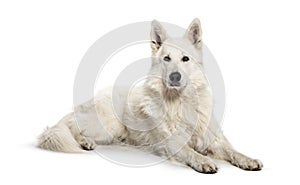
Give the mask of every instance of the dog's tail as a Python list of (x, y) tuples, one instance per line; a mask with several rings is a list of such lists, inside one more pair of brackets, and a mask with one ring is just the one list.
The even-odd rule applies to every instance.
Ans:
[(70, 119), (71, 114), (70, 114), (66, 116), (58, 123), (58, 124), (50, 128), (46, 128), (46, 129), (38, 138), (38, 147), (44, 149), (58, 152), (75, 153), (79, 153), (83, 151), (80, 146), (78, 142), (77, 142), (72, 134), (70, 128), (64, 123)]

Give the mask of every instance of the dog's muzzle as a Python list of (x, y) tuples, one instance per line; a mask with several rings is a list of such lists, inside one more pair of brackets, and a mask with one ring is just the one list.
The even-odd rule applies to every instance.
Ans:
[(180, 86), (181, 74), (178, 72), (172, 72), (169, 76), (169, 85), (173, 87), (178, 87)]

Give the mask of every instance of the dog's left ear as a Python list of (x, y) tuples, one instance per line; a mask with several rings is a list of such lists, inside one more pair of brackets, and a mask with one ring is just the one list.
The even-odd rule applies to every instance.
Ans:
[(167, 35), (166, 32), (162, 26), (157, 20), (153, 20), (152, 22), (151, 29), (151, 45), (153, 52), (155, 52), (160, 48), (162, 44), (166, 39)]
[(202, 32), (200, 20), (197, 18), (195, 18), (192, 22), (187, 30), (186, 34), (185, 35), (192, 43), (196, 48), (200, 48), (201, 46)]

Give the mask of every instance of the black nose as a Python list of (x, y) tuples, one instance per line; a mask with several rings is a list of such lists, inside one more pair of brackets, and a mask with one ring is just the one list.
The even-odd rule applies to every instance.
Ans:
[(178, 72), (174, 72), (170, 74), (169, 77), (172, 83), (173, 82), (179, 82), (181, 78), (181, 74)]

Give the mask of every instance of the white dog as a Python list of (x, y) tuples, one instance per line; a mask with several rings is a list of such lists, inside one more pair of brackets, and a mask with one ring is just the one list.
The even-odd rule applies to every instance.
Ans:
[(185, 35), (181, 38), (169, 38), (160, 23), (154, 20), (151, 27), (152, 66), (146, 81), (142, 86), (131, 89), (129, 98), (120, 92), (117, 109), (121, 110), (117, 116), (115, 112), (116, 107), (112, 105), (112, 89), (103, 90), (93, 99), (75, 108), (75, 111), (67, 115), (56, 125), (45, 130), (38, 140), (38, 146), (45, 149), (62, 152), (80, 152), (84, 149), (93, 150), (97, 144), (109, 144), (120, 143), (132, 145), (151, 151), (157, 155), (168, 158), (189, 166), (200, 173), (217, 173), (217, 167), (211, 158), (224, 160), (244, 170), (260, 170), (263, 165), (259, 160), (252, 159), (234, 150), (221, 131), (213, 122), (212, 115), (212, 99), (208, 83), (203, 72), (201, 37), (202, 33), (199, 19), (195, 19), (190, 25)]

